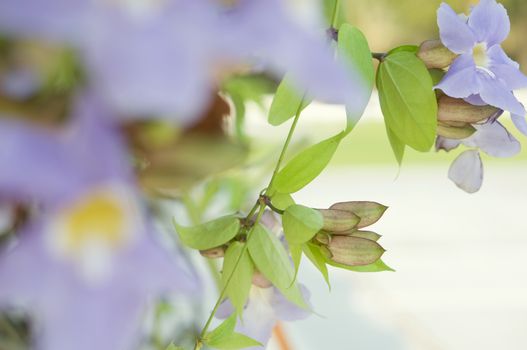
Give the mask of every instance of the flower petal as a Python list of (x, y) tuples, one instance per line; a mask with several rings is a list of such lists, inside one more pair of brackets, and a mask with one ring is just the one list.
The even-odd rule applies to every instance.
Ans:
[(437, 17), (441, 40), (444, 45), (453, 52), (459, 54), (470, 53), (476, 42), (476, 38), (473, 32), (467, 24), (462, 18), (460, 18), (448, 4), (442, 3), (438, 10)]
[(438, 136), (436, 139), (435, 148), (436, 146), (436, 151), (443, 150), (447, 151), (448, 152), (456, 148), (462, 143), (461, 140), (459, 140), (449, 139), (442, 136)]
[(461, 189), (469, 193), (476, 193), (481, 187), (483, 179), (483, 167), (480, 155), (477, 150), (469, 150), (460, 154), (451, 165), (449, 170), (448, 177)]
[(514, 114), (523, 115), (525, 114), (525, 110), (523, 106), (516, 98), (511, 91), (505, 84), (503, 81), (496, 78), (491, 77), (488, 73), (484, 72), (478, 71), (478, 80), (480, 84), (480, 96), (488, 104), (510, 112)]
[(527, 122), (525, 118), (525, 116), (523, 116), (512, 114), (511, 117), (514, 124), (518, 130), (522, 133), (527, 136)]
[(458, 98), (466, 98), (479, 92), (479, 83), (478, 83), (476, 67), (472, 57), (470, 54), (465, 54), (460, 56), (455, 60), (446, 74), (436, 88), (441, 89), (447, 96)]
[(503, 5), (499, 4), (494, 0), (481, 0), (480, 3), (473, 8), (469, 17), (468, 24), (475, 34), (477, 38), (478, 42), (486, 42), (489, 47), (494, 45), (499, 44), (505, 40), (509, 34), (510, 30), (510, 21), (506, 10)]
[(478, 130), (472, 136), (462, 141), (464, 144), (470, 147), (476, 147), (493, 157), (498, 157), (502, 158), (511, 157), (517, 154), (521, 151), (521, 144), (513, 137), (503, 125), (496, 121), (492, 123), (487, 123), (473, 126)]
[(508, 57), (500, 46), (496, 45), (488, 50), (488, 54), (491, 60), (490, 70), (495, 74), (497, 78), (503, 80), (510, 91), (527, 87), (527, 76), (520, 71), (519, 64)]
[(42, 0), (38, 1), (28, 0), (2, 0), (0, 3), (0, 31), (7, 33), (9, 35), (18, 35), (31, 38), (37, 37), (52, 40), (69, 41), (74, 42), (81, 34), (83, 25), (87, 23), (89, 18), (93, 11), (93, 1), (83, 0)]

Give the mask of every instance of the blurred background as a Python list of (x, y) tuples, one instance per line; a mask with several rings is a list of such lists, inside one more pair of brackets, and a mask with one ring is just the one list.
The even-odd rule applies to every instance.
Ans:
[[(374, 200), (390, 206), (384, 218), (372, 228), (383, 236), (383, 244), (387, 251), (383, 258), (396, 272), (362, 274), (333, 269), (331, 273), (332, 288), (330, 293), (319, 273), (309, 263), (302, 263), (300, 279), (311, 291), (311, 300), (320, 316), (313, 316), (306, 320), (283, 325), (290, 349), (425, 350), (442, 350), (493, 349), (524, 350), (527, 343), (527, 275), (524, 270), (527, 247), (527, 185), (527, 139), (515, 131), (507, 114), (500, 118), (524, 146), (522, 153), (510, 159), (484, 158), (485, 176), (483, 187), (477, 194), (469, 195), (458, 189), (447, 177), (448, 168), (459, 152), (421, 154), (408, 149), (401, 169), (393, 157), (385, 132), (378, 100), (375, 94), (364, 116), (356, 129), (340, 147), (329, 168), (314, 183), (293, 196), (297, 202), (310, 206), (326, 207), (338, 201), (353, 200)], [(438, 37), (436, 11), (441, 1), (391, 0), (347, 0), (345, 17), (365, 33), (373, 51), (384, 52), (398, 45), (419, 43), (425, 40)], [(336, 132), (344, 125), (344, 113), (339, 107), (312, 105), (303, 114), (296, 138), (299, 143), (320, 140)], [(507, 52), (525, 68), (527, 64), (527, 0), (503, 0), (511, 18), (512, 33), (503, 45)], [(289, 124), (279, 127), (281, 133), (265, 124), (265, 116), (256, 108), (251, 110), (249, 130), (253, 136), (270, 135), (278, 142), (287, 132)], [(453, 0), (447, 2), (458, 12), (468, 12), (469, 6), (477, 1)], [(271, 350), (284, 349), (284, 340), (273, 339)], [(527, 104), (527, 90), (519, 93), (520, 101)]]

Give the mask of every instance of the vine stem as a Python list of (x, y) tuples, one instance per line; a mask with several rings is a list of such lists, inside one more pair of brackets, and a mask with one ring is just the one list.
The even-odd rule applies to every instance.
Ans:
[[(228, 287), (241, 260), (243, 256), (246, 252), (248, 248), (248, 243), (246, 243), (243, 247), (241, 252), (235, 263), (231, 272), (227, 278), (224, 286), (208, 319), (199, 336), (199, 338), (196, 342), (194, 350), (200, 350), (203, 345), (203, 340), (206, 334), (214, 316), (216, 313), (224, 298)], [(260, 199), (258, 203), (259, 210), (254, 224), (250, 228), (247, 234), (247, 242), (248, 242), (257, 223), (259, 222), (264, 213), (266, 206)]]

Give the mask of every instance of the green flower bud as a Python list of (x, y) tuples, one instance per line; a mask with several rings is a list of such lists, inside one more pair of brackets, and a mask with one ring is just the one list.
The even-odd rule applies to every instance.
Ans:
[(470, 104), (462, 99), (458, 99), (443, 95), (438, 99), (438, 121), (451, 125), (452, 122), (470, 123), (471, 124), (481, 122), (491, 117), (500, 111), (499, 109), (490, 105), (478, 106)]
[(437, 126), (437, 134), (446, 138), (459, 140), (464, 139), (469, 137), (477, 131), (471, 124), (466, 124), (462, 126), (453, 126), (443, 123), (439, 122)]
[(337, 232), (350, 230), (357, 226), (361, 220), (361, 218), (352, 212), (348, 211), (331, 209), (316, 209), (321, 213), (323, 217), (323, 230), (331, 232)]
[(379, 220), (387, 209), (388, 207), (383, 205), (376, 202), (362, 201), (352, 201), (350, 202), (342, 202), (333, 204), (330, 208), (331, 209), (341, 210), (351, 212), (360, 217), (361, 221), (357, 224), (357, 228), (362, 228), (371, 225)]
[(429, 40), (422, 43), (417, 54), (418, 57), (424, 62), (426, 67), (430, 69), (437, 68), (442, 69), (447, 67), (451, 65), (458, 55), (452, 52), (442, 44), (440, 40)]
[(363, 238), (351, 236), (334, 236), (327, 246), (327, 247), (331, 253), (331, 260), (338, 263), (350, 266), (355, 266), (368, 265), (378, 260), (383, 254), (386, 251), (375, 241)]
[(219, 246), (221, 247), (217, 247), (205, 250), (200, 250), (200, 254), (204, 257), (211, 259), (214, 259), (224, 257), (225, 253), (225, 247), (223, 246)]

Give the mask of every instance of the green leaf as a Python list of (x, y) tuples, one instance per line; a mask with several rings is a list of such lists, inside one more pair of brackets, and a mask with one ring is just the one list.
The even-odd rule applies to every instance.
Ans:
[(286, 298), (297, 305), (303, 308), (307, 308), (302, 294), (297, 284), (293, 282), (294, 274), (294, 270), (284, 246), (276, 236), (267, 231), (265, 227), (260, 224), (255, 225), (247, 243), (250, 255), (257, 268), (275, 287), (279, 289)]
[(432, 80), (423, 62), (416, 57), (412, 52), (400, 51), (387, 56), (385, 60), (379, 65), (379, 71), (377, 77), (381, 107), (387, 126), (401, 142), (419, 151), (428, 151), (435, 141), (437, 118), (437, 103)]
[(419, 51), (419, 46), (413, 45), (403, 45), (392, 49), (388, 52), (388, 56), (389, 55), (399, 52), (409, 52), (415, 54)]
[(301, 189), (317, 177), (326, 167), (333, 156), (344, 134), (337, 135), (325, 140), (304, 150), (293, 158), (283, 169), (279, 171), (273, 184), (274, 188), (269, 189), (272, 194), (273, 189), (281, 193), (294, 193)]
[(397, 161), (399, 165), (401, 165), (404, 157), (405, 149), (406, 145), (402, 142), (388, 126), (388, 124), (385, 124), (387, 134), (392, 150)]
[(326, 264), (326, 259), (320, 250), (320, 247), (311, 243), (307, 243), (302, 246), (303, 252), (313, 264), (321, 273), (329, 288), (331, 288), (329, 278), (328, 270)]
[[(349, 63), (350, 67), (355, 71), (358, 71), (364, 80), (365, 86), (371, 95), (374, 84), (375, 74), (372, 56), (367, 40), (363, 33), (357, 28), (349, 24), (345, 23), (339, 28), (338, 39), (338, 49), (339, 55), (344, 61)], [(357, 123), (362, 115), (363, 111), (359, 114), (350, 110), (347, 110), (347, 125), (346, 132), (351, 131)]]
[(240, 333), (234, 332), (230, 336), (225, 338), (220, 341), (215, 342), (211, 343), (209, 341), (208, 345), (211, 347), (222, 350), (233, 350), (259, 346), (260, 348), (263, 344), (247, 336)]
[(322, 214), (318, 211), (314, 209), (300, 205), (296, 205), (289, 206), (285, 211), (282, 218), (282, 222), (285, 236), (287, 240), (290, 244), (301, 244), (310, 240), (316, 233), (322, 229), (324, 222)]
[(291, 195), (286, 193), (277, 193), (272, 196), (271, 201), (271, 202), (275, 208), (282, 210), (286, 209), (290, 206), (295, 204), (295, 202)]
[(240, 226), (239, 219), (233, 216), (226, 216), (197, 226), (189, 227), (180, 226), (174, 220), (174, 224), (177, 232), (182, 242), (188, 247), (199, 250), (204, 250), (220, 246), (228, 242), (235, 237), (239, 230)]
[(332, 261), (327, 258), (326, 257), (326, 261), (329, 265), (340, 268), (356, 272), (373, 272), (396, 271), (387, 265), (380, 259), (373, 263), (373, 264), (361, 266), (349, 266), (337, 263)]
[(301, 111), (310, 104), (310, 101), (302, 97), (304, 94), (297, 91), (291, 81), (290, 76), (286, 75), (278, 87), (270, 108), (268, 120), (271, 125), (277, 126), (285, 122), (296, 115), (300, 111)]
[(236, 323), (236, 314), (234, 313), (226, 319), (217, 327), (213, 330), (209, 332), (204, 336), (204, 340), (207, 345), (214, 346), (211, 344), (216, 344), (220, 343), (221, 344), (224, 340), (229, 338), (233, 334)]
[(294, 275), (292, 283), (296, 281), (301, 261), (302, 253), (302, 246), (300, 245), (295, 245), (291, 244), (290, 243), (289, 248), (291, 254), (291, 258), (293, 262), (294, 268)]
[[(226, 251), (223, 262), (222, 277), (222, 285), (225, 286), (228, 278), (234, 272), (226, 290), (226, 294), (229, 298), (237, 313), (240, 315), (244, 307), (250, 292), (252, 279), (254, 271), (253, 263), (246, 249), (244, 252), (245, 243), (237, 242), (232, 242)], [(236, 268), (234, 271), (235, 265), (241, 255), (241, 259)]]
[(341, 24), (346, 21), (345, 14), (345, 9), (344, 5), (345, 2), (337, 0), (323, 0), (322, 4), (323, 8), (324, 18), (326, 19), (328, 27), (333, 25), (331, 21), (333, 17), (336, 5), (340, 6), (336, 11), (336, 28), (339, 28)]

